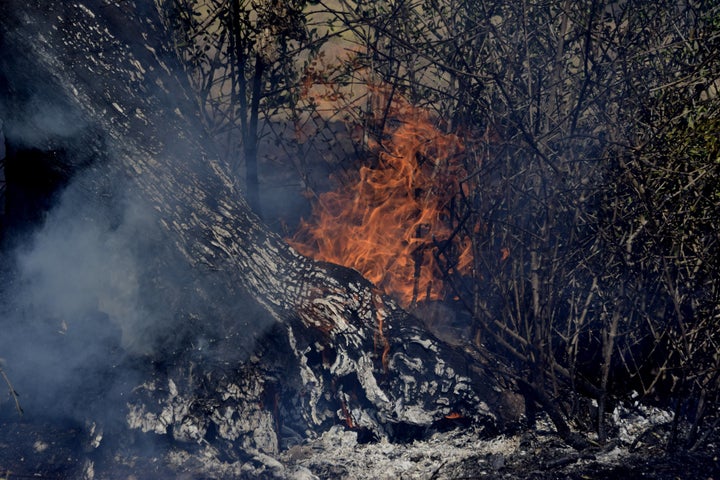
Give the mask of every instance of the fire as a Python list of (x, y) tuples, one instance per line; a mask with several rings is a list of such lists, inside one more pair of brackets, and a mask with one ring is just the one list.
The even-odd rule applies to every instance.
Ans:
[[(458, 136), (441, 132), (428, 113), (399, 98), (392, 102), (387, 124), (397, 125), (378, 146), (374, 164), (361, 167), (350, 183), (320, 196), (314, 206), (311, 219), (303, 222), (290, 242), (300, 253), (322, 261), (331, 262), (354, 268), (387, 293), (396, 296), (402, 305), (407, 307), (419, 301), (442, 299), (445, 294), (444, 274), (451, 270), (467, 274), (472, 264), (472, 244), (468, 237), (460, 234), (457, 221), (452, 218), (453, 206), (461, 188), (460, 181), (466, 174), (461, 161), (464, 145)], [(448, 269), (447, 259), (454, 259)]]

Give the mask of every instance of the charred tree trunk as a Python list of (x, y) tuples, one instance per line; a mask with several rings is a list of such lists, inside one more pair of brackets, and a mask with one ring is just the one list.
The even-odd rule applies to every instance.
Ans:
[[(112, 173), (147, 206), (172, 253), (169, 259), (181, 259), (196, 278), (212, 277), (212, 283), (196, 281), (188, 292), (198, 310), (177, 315), (181, 322), (201, 315), (200, 323), (237, 321), (224, 319), (222, 310), (209, 319), (207, 302), (218, 299), (229, 306), (246, 291), (276, 321), (253, 355), (237, 365), (213, 365), (184, 357), (147, 380), (132, 398), (127, 419), (131, 427), (198, 442), (216, 440), (240, 450), (275, 451), (282, 436), (304, 435), (338, 422), (378, 435), (399, 438), (457, 414), (471, 421), (492, 422), (495, 391), (490, 381), (468, 362), (463, 352), (436, 339), (411, 317), (356, 272), (341, 267), (313, 262), (297, 253), (261, 223), (232, 185), (232, 180), (204, 142), (189, 89), (183, 81), (156, 5), (142, 2), (88, 0), (71, 3), (47, 0), (8, 0), (0, 8), (0, 24), (4, 38), (4, 52), (27, 70), (14, 77), (44, 76), (62, 98), (101, 132), (102, 141), (83, 146), (106, 159)], [(265, 333), (250, 321), (244, 334), (259, 337)], [(215, 338), (231, 350), (233, 338)]]

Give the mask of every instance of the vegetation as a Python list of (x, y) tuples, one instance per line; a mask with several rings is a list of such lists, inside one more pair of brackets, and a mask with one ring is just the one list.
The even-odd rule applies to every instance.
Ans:
[[(599, 442), (607, 440), (612, 402), (639, 394), (646, 401), (673, 407), (676, 416), (671, 442), (692, 449), (702, 444), (720, 423), (720, 236), (717, 224), (720, 214), (720, 58), (720, 8), (707, 1), (627, 1), (387, 0), (376, 2), (320, 2), (310, 13), (306, 2), (205, 2), (202, 13), (195, 2), (171, 0), (179, 33), (178, 52), (186, 61), (211, 133), (220, 140), (242, 145), (250, 203), (257, 204), (255, 169), (259, 131), (269, 132), (299, 158), (315, 142), (341, 146), (340, 138), (353, 142), (355, 153), (367, 154), (391, 132), (390, 104), (396, 94), (433, 113), (439, 128), (463, 137), (465, 176), (448, 220), (457, 233), (472, 239), (473, 273), (455, 274), (452, 254), (437, 249), (455, 303), (472, 317), (474, 349), (491, 372), (525, 395), (529, 407), (540, 406), (568, 442), (579, 446), (587, 442), (573, 431), (595, 431)], [(319, 47), (335, 34), (352, 44), (348, 55), (325, 59)], [(331, 161), (339, 164), (348, 152), (338, 146)], [(319, 18), (328, 23), (321, 31), (307, 27)], [(308, 177), (301, 159), (297, 161), (298, 175)], [(336, 107), (331, 115), (321, 109), (329, 101)], [(288, 136), (288, 124), (305, 134)], [(366, 85), (383, 85), (382, 96)], [(589, 414), (587, 398), (596, 403)], [(338, 121), (349, 128), (332, 128)]]
[[(298, 82), (297, 63), (300, 57), (314, 54), (322, 43), (314, 29), (308, 27), (303, 12), (308, 2), (304, 0), (274, 2), (205, 0), (201, 1), (165, 0), (166, 19), (175, 35), (174, 42), (178, 53), (186, 68), (189, 81), (194, 88), (204, 124), (234, 173), (239, 186), (243, 186), (250, 206), (260, 214), (258, 183), (258, 143), (270, 125), (265, 121), (282, 109), (290, 108), (295, 102), (293, 88)], [(240, 171), (241, 165), (245, 166), (244, 176)]]

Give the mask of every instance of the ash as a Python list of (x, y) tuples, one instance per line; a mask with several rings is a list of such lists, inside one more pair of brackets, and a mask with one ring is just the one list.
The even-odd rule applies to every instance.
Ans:
[[(617, 430), (614, 440), (580, 452), (565, 445), (554, 432), (549, 419), (541, 418), (534, 428), (489, 438), (482, 431), (470, 428), (434, 433), (427, 438), (409, 443), (392, 443), (386, 440), (370, 443), (361, 443), (356, 432), (337, 425), (315, 438), (293, 446), (273, 457), (257, 452), (251, 462), (223, 463), (209, 445), (196, 455), (175, 451), (164, 459), (175, 472), (193, 472), (206, 478), (262, 478), (284, 480), (347, 479), (361, 480), (394, 479), (415, 480), (474, 478), (496, 479), (517, 478), (551, 479), (560, 478), (600, 478), (615, 474), (621, 478), (650, 475), (654, 478), (671, 478), (678, 473), (687, 472), (687, 461), (692, 462), (698, 470), (704, 473), (717, 469), (717, 458), (709, 458), (699, 453), (691, 459), (669, 455), (664, 449), (672, 416), (668, 411), (636, 404), (619, 404), (612, 414)], [(654, 432), (655, 443), (638, 443), (650, 431)], [(664, 431), (657, 427), (668, 426)]]
[(490, 474), (503, 468), (505, 459), (518, 454), (521, 448), (521, 436), (501, 436), (491, 440), (481, 440), (476, 430), (458, 430), (433, 434), (429, 438), (406, 444), (393, 443), (383, 440), (373, 443), (358, 443), (358, 433), (339, 426), (334, 426), (317, 438), (295, 446), (281, 453), (275, 458), (258, 453), (251, 462), (227, 464), (218, 460), (211, 448), (205, 449), (203, 454), (192, 456), (176, 451), (169, 455), (167, 460), (176, 471), (188, 472), (193, 471), (208, 477), (231, 478), (263, 478), (283, 480), (346, 479), (368, 480), (387, 479), (454, 479), (466, 476), (471, 469), (479, 474)]
[(296, 446), (283, 453), (281, 460), (286, 466), (289, 479), (347, 478), (358, 479), (449, 479), (464, 476), (469, 462), (489, 473), (501, 466), (494, 459), (500, 459), (517, 452), (520, 445), (520, 438), (502, 436), (492, 440), (479, 440), (477, 431), (455, 431), (435, 434), (427, 439), (407, 444), (395, 444), (384, 441), (368, 444), (358, 444), (356, 433), (335, 426), (313, 442), (300, 446)]
[(613, 478), (696, 479), (720, 478), (718, 439), (714, 436), (702, 450), (692, 451), (667, 449), (673, 418), (668, 411), (632, 403), (618, 405), (612, 414), (615, 425), (611, 441), (580, 451), (570, 448), (556, 435), (549, 420), (541, 417), (533, 428), (526, 427), (509, 434), (490, 437), (483, 431), (472, 427), (432, 433), (420, 440), (407, 443), (394, 443), (384, 440), (363, 444), (357, 432), (338, 425), (279, 452), (267, 453), (245, 448), (242, 460), (229, 458), (220, 445), (206, 441), (176, 441), (158, 442), (156, 434), (148, 433), (135, 438), (132, 446), (93, 424), (82, 429), (24, 422), (0, 423), (0, 473), (11, 472), (14, 478), (45, 478), (95, 480), (125, 480), (129, 479), (236, 480), (254, 479), (273, 480), (389, 479), (396, 480), (481, 478), (491, 480), (524, 478), (536, 480)]

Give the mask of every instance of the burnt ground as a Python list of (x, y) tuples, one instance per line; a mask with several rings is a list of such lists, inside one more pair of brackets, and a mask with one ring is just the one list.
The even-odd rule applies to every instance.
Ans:
[(542, 421), (536, 429), (486, 438), (481, 432), (465, 429), (434, 433), (425, 439), (407, 444), (392, 444), (384, 441), (362, 444), (357, 441), (357, 433), (337, 426), (315, 439), (296, 445), (272, 458), (258, 454), (242, 464), (211, 460), (212, 446), (180, 445), (155, 437), (116, 438), (92, 425), (76, 425), (21, 418), (9, 418), (5, 414), (0, 424), (0, 479), (38, 478), (43, 479), (220, 479), (229, 478), (306, 479), (498, 479), (632, 479), (641, 478), (664, 479), (720, 479), (720, 452), (717, 446), (717, 437), (711, 438), (703, 447), (693, 451), (665, 448), (669, 429), (662, 425), (639, 431), (640, 439), (633, 450), (629, 439), (616, 438), (603, 445), (579, 452), (567, 447)]
[[(506, 458), (489, 456), (479, 465), (467, 464), (467, 469), (460, 478), (481, 478), (496, 479), (519, 478), (543, 480), (566, 479), (598, 479), (602, 478), (629, 479), (643, 478), (662, 479), (720, 479), (720, 466), (717, 453), (708, 451), (695, 452), (679, 451), (669, 452), (659, 446), (651, 447), (647, 446), (630, 453), (617, 442), (612, 442), (608, 445), (581, 452), (570, 450), (555, 438), (550, 437), (529, 443), (521, 453)], [(489, 465), (494, 472), (489, 472), (483, 465)]]
[[(297, 461), (320, 478), (457, 479), (535, 479), (540, 480), (563, 479), (645, 478), (662, 479), (720, 479), (720, 466), (717, 444), (708, 444), (706, 448), (691, 452), (675, 449), (667, 450), (664, 443), (668, 432), (653, 427), (647, 442), (638, 442), (633, 451), (627, 443), (615, 438), (606, 444), (579, 452), (568, 447), (552, 431), (539, 429), (479, 440), (473, 433), (457, 431), (434, 435), (425, 441), (403, 446), (383, 444), (356, 446), (354, 452), (359, 461), (345, 457), (333, 446), (328, 447), (339, 461), (333, 461), (324, 453), (308, 454), (307, 458)], [(342, 437), (325, 443), (344, 443)], [(303, 456), (295, 453), (296, 458)]]

